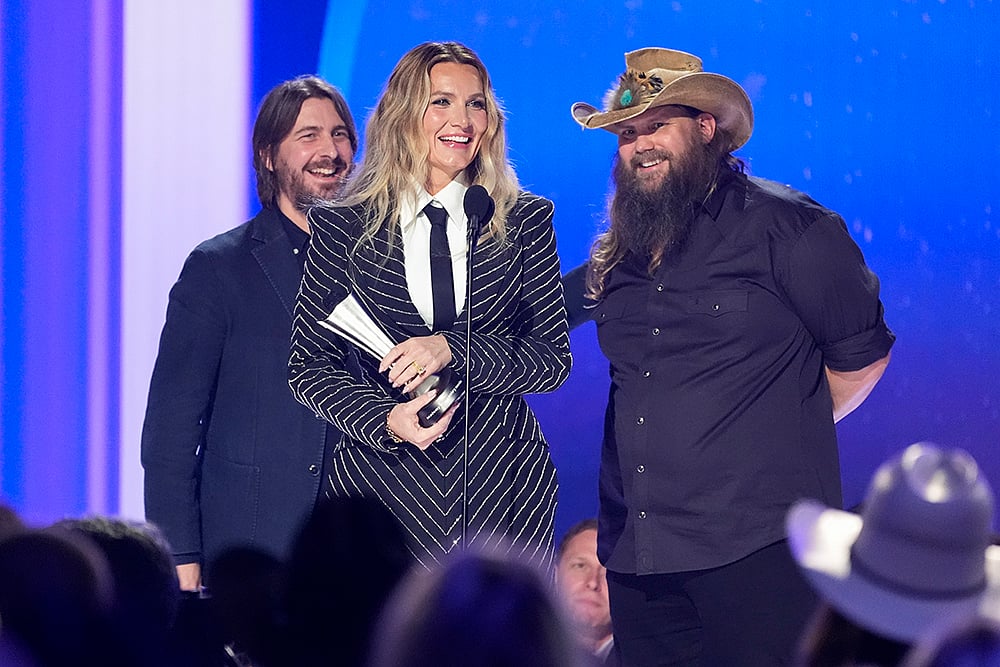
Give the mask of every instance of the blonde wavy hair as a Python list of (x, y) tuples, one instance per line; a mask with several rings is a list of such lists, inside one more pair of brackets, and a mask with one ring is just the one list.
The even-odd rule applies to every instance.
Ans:
[(479, 74), (486, 99), (487, 124), (477, 155), (464, 172), (469, 184), (482, 184), (497, 204), (494, 216), (483, 233), (483, 239), (491, 239), (502, 245), (507, 241), (506, 220), (516, 201), (520, 188), (514, 171), (507, 158), (504, 112), (495, 94), (485, 65), (471, 49), (457, 42), (428, 42), (416, 46), (403, 56), (393, 69), (375, 108), (367, 120), (363, 159), (343, 192), (341, 205), (362, 206), (366, 232), (359, 243), (371, 240), (384, 223), (392, 233), (398, 225), (402, 198), (410, 196), (413, 179), (422, 184), (427, 182), (430, 170), (428, 161), (430, 148), (422, 132), (423, 117), (430, 102), (430, 70), (439, 63), (454, 63), (473, 66)]

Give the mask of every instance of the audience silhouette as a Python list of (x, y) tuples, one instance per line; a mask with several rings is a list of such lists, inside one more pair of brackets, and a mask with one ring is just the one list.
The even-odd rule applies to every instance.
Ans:
[(995, 497), (971, 456), (959, 449), (946, 450), (929, 443), (916, 443), (882, 465), (872, 479), (860, 515), (826, 507), (812, 500), (802, 500), (792, 507), (787, 518), (788, 541), (799, 567), (825, 601), (803, 639), (799, 660), (802, 665), (899, 665), (910, 645), (937, 625), (975, 615), (1000, 585), (1000, 547), (991, 545)]
[(111, 577), (113, 592), (110, 610), (111, 622), (118, 636), (132, 656), (146, 665), (167, 665), (172, 660), (167, 653), (168, 638), (177, 616), (180, 594), (174, 562), (169, 550), (169, 546), (159, 530), (152, 524), (122, 519), (95, 516), (81, 519), (66, 519), (53, 525), (51, 532), (65, 531), (89, 540), (103, 555)]
[(407, 549), (400, 525), (380, 502), (366, 498), (331, 498), (321, 502), (305, 522), (293, 546), (288, 565), (287, 608), (293, 664), (312, 665), (365, 665), (371, 632), (385, 602), (415, 561)]
[(485, 667), (573, 667), (590, 664), (577, 646), (569, 624), (541, 572), (532, 565), (493, 553), (467, 551), (452, 556), (440, 567), (430, 571), (413, 570), (394, 596), (374, 632), (380, 641), (373, 649), (372, 667), (462, 667), (470, 665)]
[(0, 631), (37, 664), (52, 667), (67, 665), (127, 665), (141, 663), (129, 658), (114, 629), (112, 620), (113, 584), (108, 564), (95, 546), (84, 539), (58, 531), (24, 530), (0, 540)]
[[(42, 529), (26, 526), (15, 512), (0, 504), (0, 665), (16, 667), (58, 667), (94, 664), (111, 667), (280, 667), (287, 665), (345, 665), (349, 667), (577, 667), (598, 664), (592, 640), (583, 648), (559, 592), (573, 594), (572, 559), (585, 560), (596, 574), (578, 577), (581, 589), (600, 591), (600, 564), (568, 548), (578, 537), (593, 542), (594, 522), (582, 522), (568, 532), (559, 553), (566, 558), (563, 589), (554, 588), (550, 573), (504, 554), (506, 549), (473, 549), (456, 552), (433, 570), (416, 567), (397, 520), (377, 500), (333, 497), (322, 501), (299, 528), (287, 562), (249, 546), (229, 549), (214, 561), (212, 588), (201, 594), (181, 593), (169, 546), (153, 524), (108, 517), (71, 518)], [(995, 496), (974, 460), (965, 451), (918, 442), (884, 463), (873, 477), (860, 512), (847, 512), (804, 499), (794, 505), (786, 518), (789, 544), (796, 562), (823, 600), (801, 640), (797, 664), (810, 667), (1000, 667), (1000, 550), (993, 532)]]
[(1000, 667), (1000, 620), (978, 615), (953, 624), (947, 625), (923, 636), (903, 662), (903, 667)]

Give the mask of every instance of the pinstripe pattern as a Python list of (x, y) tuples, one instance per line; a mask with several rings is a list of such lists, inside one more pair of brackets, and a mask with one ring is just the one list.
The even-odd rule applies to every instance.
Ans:
[[(361, 373), (348, 371), (349, 345), (318, 324), (349, 291), (396, 342), (431, 333), (409, 299), (400, 238), (390, 248), (386, 230), (370, 244), (353, 251), (363, 227), (355, 208), (316, 209), (310, 214), (313, 236), (295, 312), (290, 363), (290, 385), (298, 400), (342, 429), (345, 434), (335, 452), (327, 492), (334, 495), (359, 495), (379, 498), (404, 526), (411, 551), (420, 563), (429, 568), (460, 541), (463, 412), (459, 409), (443, 440), (422, 452), (411, 445), (394, 446), (385, 441), (386, 416), (401, 397), (377, 371), (377, 361), (359, 352)], [(557, 487), (555, 471), (542, 433), (522, 394), (556, 390), (569, 374), (571, 359), (550, 201), (522, 192), (508, 221), (510, 245), (502, 250), (484, 239), (474, 256), (473, 332), (468, 360), (465, 356), (464, 307), (453, 331), (444, 332), (452, 352), (452, 369), (462, 378), (469, 363), (472, 402), (470, 416), (468, 531), (469, 544), (505, 543), (511, 552), (550, 567), (553, 555), (553, 526)]]

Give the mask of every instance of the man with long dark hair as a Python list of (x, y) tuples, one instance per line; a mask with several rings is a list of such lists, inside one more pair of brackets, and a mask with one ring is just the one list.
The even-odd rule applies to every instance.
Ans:
[(263, 208), (253, 219), (198, 246), (188, 258), (172, 290), (151, 383), (142, 437), (146, 518), (161, 527), (172, 547), (182, 590), (196, 590), (202, 585), (202, 568), (229, 546), (251, 546), (283, 558), (297, 528), (318, 497), (328, 443), (332, 448), (337, 432), (293, 399), (287, 387), (287, 363), (292, 311), (303, 269), (310, 228), (304, 216), (310, 201), (336, 196), (351, 167), (358, 142), (354, 122), (343, 96), (325, 81), (309, 75), (285, 82), (272, 89), (262, 102), (252, 134), (258, 196)]
[(894, 338), (884, 323), (877, 282), (839, 216), (791, 188), (748, 176), (733, 153), (749, 139), (754, 121), (751, 103), (743, 89), (729, 78), (703, 71), (698, 57), (670, 49), (648, 48), (626, 54), (627, 69), (605, 99), (604, 110), (579, 102), (572, 115), (583, 127), (609, 129), (618, 139), (609, 229), (596, 240), (588, 263), (565, 279), (570, 323), (595, 318), (600, 346), (611, 363), (611, 382), (600, 473), (599, 557), (607, 568), (615, 640), (625, 664), (771, 665), (787, 663), (803, 623), (816, 602), (807, 584), (796, 574), (784, 538), (784, 513), (799, 497), (811, 497), (842, 504), (835, 422), (862, 403), (883, 373)]

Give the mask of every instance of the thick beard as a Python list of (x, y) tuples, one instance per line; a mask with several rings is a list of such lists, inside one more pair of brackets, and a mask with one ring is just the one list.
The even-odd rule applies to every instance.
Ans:
[[(660, 259), (683, 248), (689, 236), (699, 209), (716, 181), (719, 168), (719, 157), (711, 144), (693, 143), (682, 153), (676, 154), (660, 151), (648, 152), (634, 158), (628, 166), (615, 154), (613, 176), (615, 190), (610, 209), (611, 232), (619, 240), (620, 246), (641, 258), (650, 259), (657, 265)], [(659, 185), (650, 190), (642, 189), (637, 173), (638, 163), (652, 158), (669, 160), (669, 170)]]
[(306, 169), (324, 167), (336, 170), (340, 172), (341, 177), (328, 185), (311, 188), (306, 186), (302, 170), (293, 169), (284, 161), (279, 162), (276, 172), (279, 189), (293, 202), (297, 210), (305, 212), (314, 206), (335, 199), (341, 189), (349, 167), (339, 158), (335, 160), (321, 160), (307, 164)]

